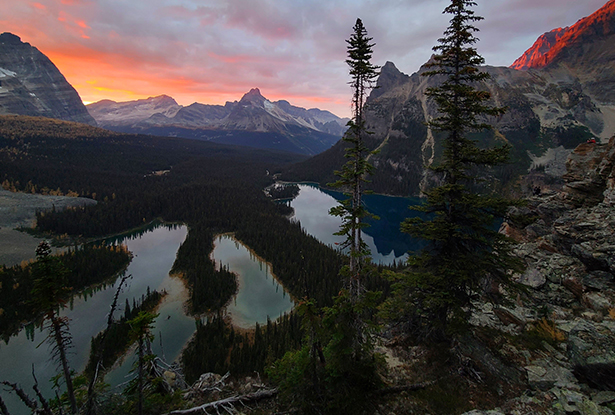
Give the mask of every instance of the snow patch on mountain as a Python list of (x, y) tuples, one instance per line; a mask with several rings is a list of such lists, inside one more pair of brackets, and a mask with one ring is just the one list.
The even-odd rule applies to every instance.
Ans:
[(14, 72), (0, 67), (0, 78), (16, 77), (17, 74)]

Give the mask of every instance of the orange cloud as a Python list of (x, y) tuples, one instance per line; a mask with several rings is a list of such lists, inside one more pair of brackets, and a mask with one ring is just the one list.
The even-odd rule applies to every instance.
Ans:
[(224, 63), (232, 64), (243, 63), (247, 63), (254, 60), (254, 58), (249, 56), (241, 55), (234, 55), (236, 56), (228, 55), (220, 55), (213, 52), (208, 52), (208, 56)]

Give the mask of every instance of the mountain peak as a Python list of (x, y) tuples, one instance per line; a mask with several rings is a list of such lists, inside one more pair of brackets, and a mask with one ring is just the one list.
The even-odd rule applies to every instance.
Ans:
[(0, 43), (13, 44), (22, 44), (21, 39), (20, 37), (8, 32), (3, 32), (5, 33), (0, 34)]
[(266, 98), (262, 96), (261, 91), (257, 88), (253, 88), (241, 98), (240, 102), (245, 102), (243, 103), (252, 102), (262, 102), (266, 100)]
[(390, 90), (406, 82), (409, 78), (408, 76), (399, 71), (397, 67), (391, 61), (387, 61), (384, 66), (380, 69), (380, 73), (377, 82), (377, 88), (372, 91), (370, 95), (370, 99), (374, 99), (380, 96)]
[(21, 42), (20, 37), (4, 31), (0, 36), (0, 76), (2, 80), (2, 92), (0, 96), (0, 114), (9, 114), (35, 116), (41, 116), (69, 121), (81, 122), (96, 125), (95, 121), (89, 114), (77, 92), (68, 82), (56, 66), (42, 52), (28, 43)]
[(153, 97), (148, 97), (145, 101), (169, 105), (179, 105), (174, 98), (171, 97), (165, 94), (164, 94)]
[(565, 35), (569, 28), (558, 28), (544, 34), (539, 37), (530, 49), (529, 49), (510, 66), (511, 68), (519, 70), (524, 70), (528, 69), (540, 59)]
[(610, 0), (601, 8), (590, 16), (581, 19), (571, 27), (556, 29), (542, 35), (528, 51), (511, 65), (511, 68), (522, 70), (532, 68), (539, 68), (544, 67), (554, 62), (567, 55), (566, 51), (578, 44), (582, 42), (589, 42), (615, 34), (615, 0)]

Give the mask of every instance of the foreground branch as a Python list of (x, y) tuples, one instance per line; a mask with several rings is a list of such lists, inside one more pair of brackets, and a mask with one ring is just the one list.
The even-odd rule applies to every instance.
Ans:
[(0, 383), (11, 388), (17, 395), (23, 403), (27, 406), (34, 412), (36, 411), (38, 406), (36, 402), (31, 399), (17, 384), (11, 383), (7, 381), (2, 381)]
[(32, 364), (32, 376), (34, 380), (33, 390), (34, 390), (40, 402), (43, 407), (43, 409), (42, 413), (46, 415), (53, 415), (53, 414), (50, 407), (48, 402), (44, 397), (40, 391), (38, 387), (38, 381), (36, 377), (34, 368), (34, 364)]
[(270, 389), (239, 396), (235, 396), (212, 402), (199, 406), (184, 410), (177, 410), (169, 413), (166, 415), (178, 415), (200, 413), (206, 413), (209, 408), (218, 411), (219, 407), (229, 412), (230, 412), (234, 405), (239, 403), (244, 404), (248, 402), (254, 402), (266, 399), (270, 399), (278, 394), (278, 388), (274, 389)]
[(1, 395), (0, 398), (0, 414), (5, 415), (10, 415), (8, 409), (3, 401)]
[(383, 395), (398, 393), (406, 391), (415, 391), (419, 390), (424, 389), (436, 383), (436, 381), (428, 381), (420, 383), (405, 385), (394, 386), (381, 389), (376, 393)]

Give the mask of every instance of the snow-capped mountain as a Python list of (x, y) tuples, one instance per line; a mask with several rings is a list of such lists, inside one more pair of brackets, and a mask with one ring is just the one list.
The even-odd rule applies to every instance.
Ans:
[(104, 100), (88, 105), (87, 108), (90, 113), (98, 121), (100, 126), (113, 125), (130, 125), (151, 117), (155, 114), (160, 114), (166, 117), (174, 117), (182, 107), (172, 98), (165, 95), (139, 100), (126, 102), (117, 102), (109, 100)]
[(88, 105), (88, 110), (102, 127), (120, 131), (194, 138), (231, 144), (237, 144), (278, 149), (306, 154), (316, 154), (327, 149), (337, 142), (345, 130), (347, 119), (342, 119), (329, 112), (318, 109), (306, 109), (293, 106), (287, 101), (272, 102), (265, 98), (257, 87), (246, 93), (239, 101), (229, 102), (224, 105), (209, 105), (197, 103), (184, 107), (180, 106), (171, 98), (165, 95), (146, 99), (127, 102), (117, 102), (106, 100)]

